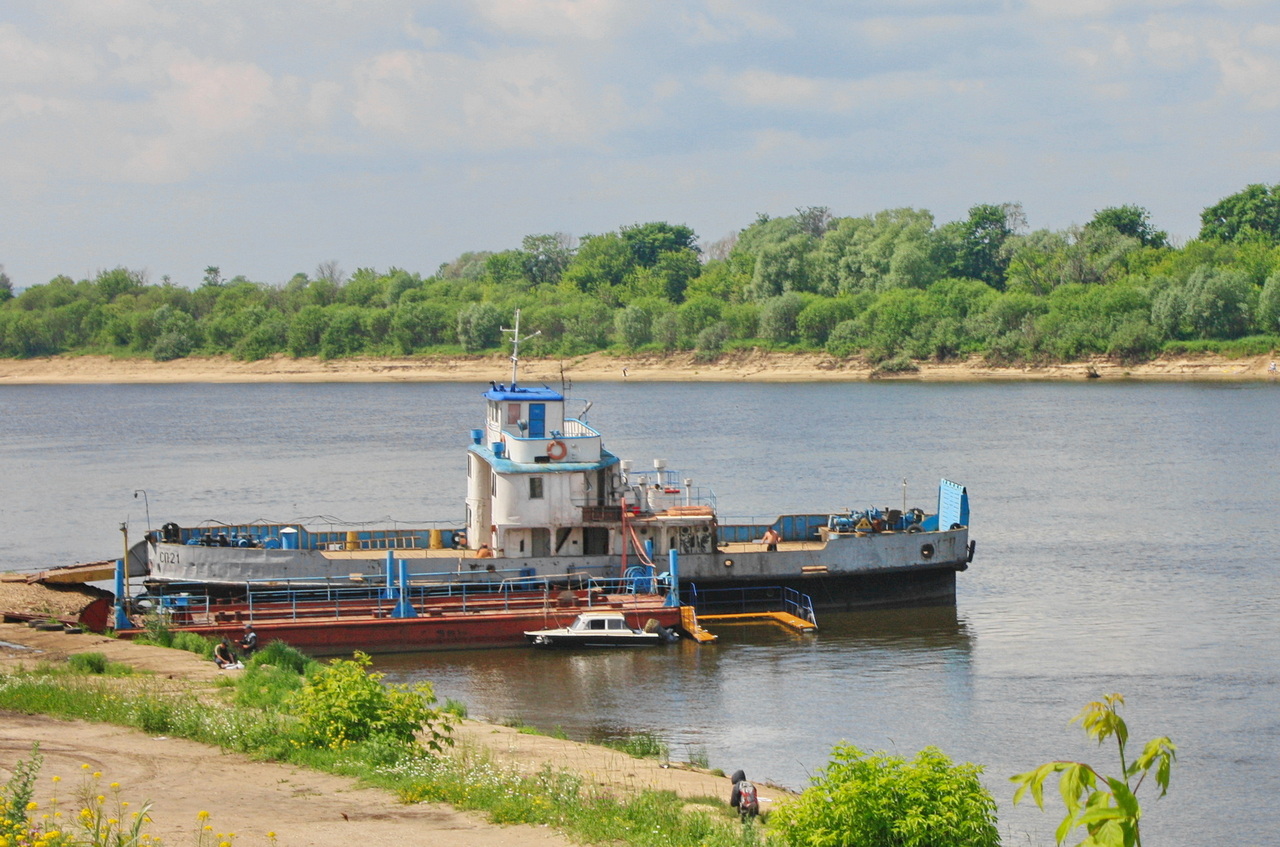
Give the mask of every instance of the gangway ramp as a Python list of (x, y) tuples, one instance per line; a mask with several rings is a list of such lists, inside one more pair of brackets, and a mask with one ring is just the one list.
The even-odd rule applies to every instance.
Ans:
[(699, 616), (700, 620), (707, 622), (746, 623), (775, 623), (798, 632), (807, 633), (817, 632), (817, 626), (812, 622), (785, 611), (760, 611), (758, 612), (749, 612), (718, 614), (703, 614)]
[(717, 640), (717, 636), (701, 627), (699, 616), (692, 606), (681, 606), (681, 628), (685, 634), (699, 644), (709, 643)]
[(700, 591), (691, 583), (689, 593), (700, 621), (750, 624), (761, 623), (776, 624), (800, 633), (813, 633), (818, 629), (811, 597), (784, 586), (745, 586), (738, 588)]

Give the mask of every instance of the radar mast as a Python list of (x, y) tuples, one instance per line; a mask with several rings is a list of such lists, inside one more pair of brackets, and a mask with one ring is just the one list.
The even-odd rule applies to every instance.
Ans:
[(515, 312), (514, 328), (501, 328), (500, 332), (511, 333), (512, 353), (510, 357), (512, 364), (511, 388), (515, 388), (517, 384), (519, 355), (519, 346), (521, 342), (537, 336), (541, 334), (540, 330), (522, 338), (519, 336), (520, 318), (521, 313), (518, 308)]

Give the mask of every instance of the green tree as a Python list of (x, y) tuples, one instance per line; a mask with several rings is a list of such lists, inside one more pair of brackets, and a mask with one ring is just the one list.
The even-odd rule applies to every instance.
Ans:
[(320, 336), (319, 354), (322, 359), (331, 359), (363, 353), (367, 339), (364, 321), (364, 311), (356, 307), (336, 306), (328, 309), (328, 322)]
[(882, 361), (902, 354), (917, 355), (916, 342), (928, 337), (931, 332), (934, 317), (931, 310), (932, 302), (926, 293), (915, 289), (892, 289), (881, 294), (858, 318), (869, 356), (876, 361)]
[(351, 305), (363, 307), (384, 306), (388, 303), (387, 290), (388, 278), (380, 276), (373, 268), (359, 268), (341, 288), (339, 298), (341, 302)]
[(1063, 844), (1074, 829), (1084, 827), (1088, 834), (1079, 847), (1141, 847), (1140, 822), (1142, 811), (1136, 794), (1149, 774), (1153, 776), (1162, 798), (1167, 793), (1173, 764), (1176, 759), (1176, 747), (1169, 737), (1158, 737), (1148, 741), (1140, 754), (1130, 762), (1127, 757), (1129, 729), (1118, 711), (1125, 701), (1120, 694), (1108, 694), (1103, 700), (1090, 703), (1070, 721), (1080, 724), (1088, 736), (1100, 745), (1110, 738), (1116, 739), (1121, 776), (1106, 776), (1088, 764), (1070, 761), (1054, 761), (1010, 778), (1019, 785), (1013, 797), (1016, 806), (1029, 792), (1039, 808), (1043, 809), (1043, 784), (1050, 775), (1058, 774), (1059, 790), (1068, 812), (1056, 831), (1057, 844)]
[(653, 311), (648, 307), (640, 303), (632, 303), (614, 313), (614, 326), (616, 334), (627, 348), (634, 350), (648, 343), (652, 340)]
[(1138, 240), (1143, 247), (1163, 248), (1168, 246), (1167, 233), (1154, 228), (1150, 221), (1150, 213), (1146, 208), (1135, 205), (1126, 205), (1117, 207), (1108, 207), (1097, 211), (1092, 219), (1084, 227), (1089, 230), (1113, 230), (1118, 233)]
[(831, 332), (840, 322), (854, 318), (858, 312), (852, 298), (816, 298), (803, 308), (797, 317), (797, 330), (803, 342), (812, 347), (821, 348), (826, 342)]
[(798, 316), (806, 305), (806, 298), (794, 292), (790, 292), (765, 300), (760, 306), (759, 333), (763, 338), (775, 344), (782, 345), (793, 343), (796, 337)]
[(754, 300), (765, 301), (790, 292), (811, 292), (815, 287), (812, 271), (817, 241), (807, 234), (797, 234), (782, 242), (763, 246), (757, 256), (748, 294)]
[(706, 328), (720, 322), (724, 304), (712, 297), (701, 297), (682, 303), (677, 310), (682, 346), (687, 347), (693, 346), (698, 335)]
[(803, 232), (815, 238), (822, 238), (827, 232), (834, 220), (828, 207), (823, 206), (797, 207), (795, 216), (798, 228)]
[(934, 257), (932, 214), (924, 210), (903, 208), (884, 211), (858, 218), (841, 218), (827, 234), (818, 250), (817, 271), (826, 281), (814, 290), (847, 293), (884, 290), (899, 287), (925, 287), (938, 278), (941, 269)]
[(603, 235), (590, 235), (583, 238), (577, 252), (563, 273), (562, 284), (568, 290), (595, 294), (609, 300), (612, 296), (612, 289), (622, 285), (635, 265), (631, 249), (621, 236), (615, 233), (607, 233)]
[(268, 312), (264, 311), (261, 320), (257, 323), (237, 341), (231, 351), (234, 358), (241, 361), (254, 361), (264, 359), (286, 350), (289, 326), (289, 318), (278, 312)]
[(294, 358), (320, 355), (321, 341), (329, 322), (329, 313), (323, 306), (312, 304), (303, 307), (294, 317), (289, 326), (287, 334), (287, 350)]
[(4, 303), (14, 297), (12, 281), (4, 270), (4, 266), (0, 263), (0, 303)]
[(465, 352), (470, 353), (498, 347), (502, 339), (501, 329), (504, 315), (497, 307), (489, 303), (472, 303), (458, 312), (457, 337)]
[(784, 803), (770, 814), (770, 827), (790, 847), (838, 847), (843, 844), (864, 847), (995, 847), (1000, 844), (994, 800), (980, 782), (981, 767), (971, 764), (953, 764), (941, 751), (930, 746), (920, 751), (912, 762), (884, 752), (866, 753), (856, 747), (842, 744), (835, 747), (830, 762), (799, 797)]
[(1225, 269), (1201, 268), (1191, 275), (1185, 286), (1185, 318), (1197, 336), (1207, 339), (1232, 339), (1244, 336), (1252, 329), (1257, 299), (1257, 291), (1244, 272)]
[(635, 263), (643, 267), (654, 267), (663, 253), (671, 252), (687, 252), (696, 254), (698, 251), (696, 234), (691, 228), (683, 225), (672, 225), (665, 222), (652, 222), (621, 227), (620, 237), (628, 247)]
[(953, 275), (984, 281), (998, 290), (1003, 290), (1009, 258), (1005, 245), (1025, 224), (1025, 216), (1019, 203), (1006, 203), (1000, 205), (982, 204), (970, 208), (968, 220), (951, 224), (945, 228), (951, 240), (954, 254), (950, 270)]
[(662, 295), (672, 303), (681, 303), (685, 298), (687, 289), (691, 281), (700, 275), (702, 266), (697, 254), (692, 250), (664, 251), (653, 265), (652, 270), (662, 283)]
[(1262, 241), (1271, 245), (1280, 244), (1280, 185), (1251, 184), (1241, 191), (1225, 198), (1204, 210), (1201, 215), (1202, 227), (1200, 233), (1200, 239), (1228, 242)]
[(151, 347), (151, 354), (156, 361), (167, 361), (188, 356), (198, 345), (198, 332), (194, 319), (188, 314), (165, 304), (154, 312), (151, 321), (155, 337)]
[(456, 342), (457, 317), (454, 308), (437, 301), (424, 302), (410, 301), (398, 305), (392, 312), (390, 334), (395, 348), (401, 355), (408, 355), (426, 347)]
[(558, 283), (573, 257), (572, 238), (564, 233), (525, 236), (522, 242), (522, 270), (524, 275), (532, 284), (550, 286)]
[(1263, 287), (1259, 297), (1257, 309), (1257, 324), (1263, 332), (1275, 334), (1280, 331), (1280, 272), (1269, 277)]
[(127, 294), (136, 294), (145, 287), (145, 276), (140, 272), (131, 271), (121, 266), (111, 270), (100, 271), (95, 279), (94, 284), (99, 295), (108, 302), (114, 301), (118, 297)]

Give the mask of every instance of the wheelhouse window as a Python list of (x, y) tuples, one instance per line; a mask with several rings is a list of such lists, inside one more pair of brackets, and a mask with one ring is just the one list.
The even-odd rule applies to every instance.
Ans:
[(521, 403), (509, 403), (507, 406), (507, 426), (516, 426), (521, 418)]
[(543, 499), (543, 479), (540, 477), (529, 477), (529, 499)]

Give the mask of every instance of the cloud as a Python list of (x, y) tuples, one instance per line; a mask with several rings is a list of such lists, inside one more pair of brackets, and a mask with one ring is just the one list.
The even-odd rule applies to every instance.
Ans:
[(375, 56), (355, 69), (353, 115), (365, 129), (395, 135), (397, 145), (418, 149), (491, 150), (535, 147), (545, 143), (575, 147), (594, 144), (611, 131), (635, 121), (616, 86), (591, 85), (551, 51), (534, 50), (497, 51), (476, 57), (434, 52), (396, 51)]
[(809, 112), (845, 112), (892, 103), (904, 104), (945, 94), (954, 95), (975, 89), (975, 84), (965, 80), (948, 80), (924, 73), (890, 73), (862, 79), (836, 79), (807, 77), (754, 68), (731, 74), (718, 70), (708, 74), (704, 81), (706, 85), (730, 103), (742, 106)]
[(523, 38), (533, 37), (555, 41), (570, 39), (600, 40), (614, 35), (623, 20), (630, 14), (629, 4), (621, 0), (476, 0), (473, 5), (477, 14), (496, 30), (515, 34)]

